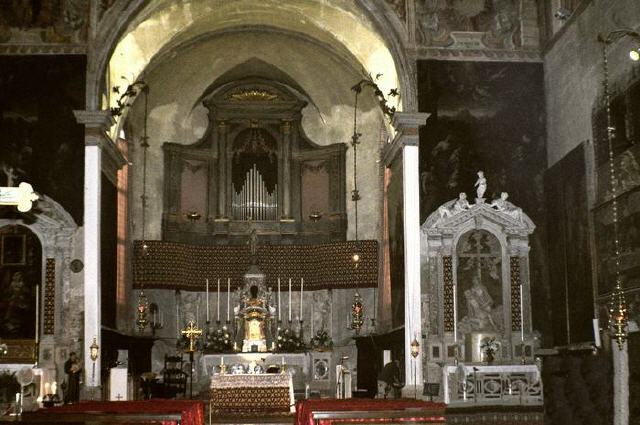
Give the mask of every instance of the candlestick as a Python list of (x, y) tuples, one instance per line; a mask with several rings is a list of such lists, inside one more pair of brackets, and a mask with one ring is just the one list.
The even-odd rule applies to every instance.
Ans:
[(303, 312), (303, 290), (304, 280), (305, 279), (301, 278), (300, 298), (300, 306), (299, 310), (300, 310), (299, 316), (299, 320), (301, 321), (303, 320), (302, 316)]
[(36, 307), (35, 305), (36, 310), (35, 331), (35, 343), (37, 344), (39, 341), (39, 312), (40, 314), (39, 301), (40, 285), (36, 285)]
[(230, 286), (231, 278), (228, 278), (227, 285), (227, 322), (231, 321), (230, 320)]
[(278, 288), (278, 321), (281, 321), (281, 283), (280, 278), (279, 276), (277, 280)]
[(209, 281), (207, 277), (206, 282), (206, 322), (208, 322), (210, 321), (209, 312)]
[(220, 278), (218, 278), (217, 283), (217, 320), (219, 323), (220, 319)]
[(288, 313), (288, 319), (290, 323), (292, 320), (291, 300), (292, 302), (291, 293), (291, 287), (292, 281), (290, 277), (289, 280), (289, 294)]
[(176, 298), (176, 326), (177, 338), (180, 339), (180, 331), (181, 331), (179, 323), (179, 301), (177, 297)]
[(51, 394), (55, 395), (56, 393), (57, 395), (57, 383), (58, 382), (54, 381), (53, 382), (51, 385)]

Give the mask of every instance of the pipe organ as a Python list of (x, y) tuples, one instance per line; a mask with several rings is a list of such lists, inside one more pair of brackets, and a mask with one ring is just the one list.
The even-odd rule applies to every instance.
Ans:
[(273, 191), (269, 192), (262, 176), (255, 165), (246, 173), (245, 177), (244, 184), (239, 192), (233, 191), (232, 207), (233, 218), (236, 220), (277, 220), (278, 203), (277, 192), (278, 188), (276, 184)]
[(209, 126), (202, 139), (190, 145), (166, 142), (163, 146), (165, 164), (162, 239), (167, 241), (202, 244), (244, 243), (252, 227), (272, 243), (325, 243), (345, 240), (347, 228), (346, 205), (346, 145), (342, 143), (322, 145), (309, 140), (304, 133), (301, 122), (306, 100), (277, 81), (258, 79), (246, 79), (212, 88), (202, 101), (209, 111)]

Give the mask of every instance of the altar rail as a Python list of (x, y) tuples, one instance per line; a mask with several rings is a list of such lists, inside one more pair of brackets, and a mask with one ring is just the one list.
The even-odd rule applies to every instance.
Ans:
[(468, 404), (501, 405), (543, 405), (542, 383), (539, 368), (535, 365), (500, 365), (494, 366), (472, 365), (463, 365), (459, 366), (447, 366), (443, 369), (444, 395), (445, 404)]
[[(375, 287), (378, 282), (378, 243), (374, 240), (362, 240), (313, 245), (258, 245), (257, 252), (259, 266), (266, 276), (266, 284), (275, 289), (278, 277), (282, 278), (283, 289), (288, 288), (288, 278), (292, 278), (293, 289), (297, 291), (300, 286), (300, 278), (304, 278), (304, 290), (335, 289)], [(249, 247), (245, 245), (204, 246), (154, 240), (144, 240), (147, 247), (145, 256), (142, 249), (142, 241), (135, 241), (134, 248), (133, 277), (134, 288), (180, 289), (184, 290), (205, 291), (205, 278), (213, 279), (222, 278), (221, 290), (226, 291), (226, 279), (231, 278), (231, 289), (235, 290), (243, 282), (243, 276), (249, 265)], [(357, 268), (353, 266), (352, 256), (357, 250), (361, 259)]]

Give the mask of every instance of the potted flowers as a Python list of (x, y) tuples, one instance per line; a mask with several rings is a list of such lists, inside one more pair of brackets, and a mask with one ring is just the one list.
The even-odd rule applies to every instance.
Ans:
[(486, 359), (487, 364), (491, 365), (495, 359), (495, 354), (499, 348), (499, 344), (496, 340), (494, 336), (490, 338), (487, 338), (483, 340), (480, 347), (484, 355), (485, 361)]

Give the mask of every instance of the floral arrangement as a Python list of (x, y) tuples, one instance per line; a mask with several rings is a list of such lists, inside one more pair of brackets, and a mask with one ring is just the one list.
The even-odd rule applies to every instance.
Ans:
[(496, 340), (494, 336), (490, 338), (487, 338), (483, 340), (480, 347), (486, 357), (487, 362), (489, 363), (493, 362), (494, 358), (495, 358), (495, 354), (499, 348), (499, 344)]
[(230, 334), (226, 326), (221, 327), (211, 332), (207, 333), (205, 344), (205, 351), (210, 352), (229, 352), (233, 351), (233, 342)]
[(317, 351), (327, 351), (332, 349), (333, 343), (332, 339), (324, 328), (319, 329), (311, 339), (310, 344), (311, 348)]
[(278, 328), (276, 340), (276, 351), (281, 352), (293, 352), (304, 351), (306, 347), (303, 341), (289, 328), (282, 329)]

